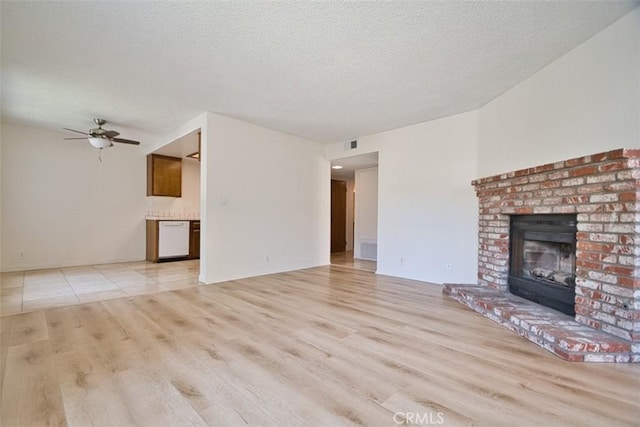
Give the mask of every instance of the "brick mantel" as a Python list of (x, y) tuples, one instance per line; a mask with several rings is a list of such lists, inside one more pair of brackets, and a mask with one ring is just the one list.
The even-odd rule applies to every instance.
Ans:
[(640, 355), (640, 149), (619, 149), (480, 179), (472, 182), (479, 198), (479, 232), (478, 279), (480, 284), (492, 288), (506, 291), (509, 265), (509, 227), (511, 215), (530, 214), (577, 213), (577, 231), (575, 320), (594, 329), (614, 335), (630, 342), (633, 354)]

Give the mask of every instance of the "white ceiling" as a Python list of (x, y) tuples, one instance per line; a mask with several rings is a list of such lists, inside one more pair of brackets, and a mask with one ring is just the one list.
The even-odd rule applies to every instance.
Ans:
[(324, 143), (345, 141), (369, 134), (475, 109), (491, 100), (617, 20), (638, 5), (638, 1), (501, 1), (277, 2), (114, 2), (59, 2), (1, 1), (2, 119), (50, 129), (91, 129), (93, 117), (104, 117), (124, 138), (139, 139), (146, 145), (204, 111), (220, 113)]
[(198, 131), (194, 131), (154, 151), (154, 153), (174, 157), (185, 157), (199, 151), (198, 140)]

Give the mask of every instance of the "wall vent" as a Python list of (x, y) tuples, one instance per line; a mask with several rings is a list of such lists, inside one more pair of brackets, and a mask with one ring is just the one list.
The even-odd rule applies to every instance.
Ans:
[(377, 242), (363, 241), (361, 244), (360, 257), (363, 259), (373, 260), (377, 260)]
[(352, 140), (354, 141), (346, 142), (343, 145), (344, 150), (349, 150), (356, 149), (357, 147), (357, 140)]

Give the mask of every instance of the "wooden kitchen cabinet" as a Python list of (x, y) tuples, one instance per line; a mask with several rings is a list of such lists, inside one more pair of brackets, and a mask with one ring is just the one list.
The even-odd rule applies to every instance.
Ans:
[(147, 155), (147, 196), (181, 197), (182, 181), (182, 159), (178, 158), (154, 154)]
[(154, 220), (146, 220), (146, 260), (153, 262), (157, 262), (158, 260), (159, 244), (158, 221)]
[[(177, 258), (161, 259), (159, 251), (159, 224), (160, 220), (146, 220), (146, 259), (151, 262), (168, 261), (184, 259), (188, 257)], [(191, 220), (189, 226), (189, 250), (188, 259), (200, 259), (200, 220)]]
[(189, 259), (200, 259), (200, 221), (191, 221), (190, 226), (190, 244)]

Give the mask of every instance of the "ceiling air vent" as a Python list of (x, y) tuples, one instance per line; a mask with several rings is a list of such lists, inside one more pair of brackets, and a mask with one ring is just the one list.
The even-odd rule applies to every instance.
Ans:
[(357, 140), (352, 140), (354, 141), (346, 142), (343, 144), (344, 150), (349, 150), (358, 148), (357, 147)]

